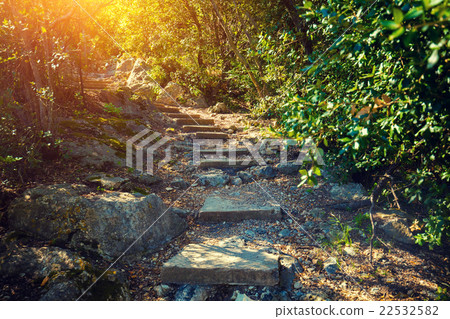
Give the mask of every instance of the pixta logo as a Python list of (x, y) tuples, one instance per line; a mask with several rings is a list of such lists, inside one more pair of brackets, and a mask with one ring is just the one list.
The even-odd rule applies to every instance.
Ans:
[[(255, 166), (263, 166), (267, 165), (264, 156), (269, 155), (279, 155), (279, 163), (284, 164), (288, 164), (288, 151), (290, 146), (297, 146), (301, 148), (297, 158), (289, 163), (297, 165), (301, 165), (305, 162), (309, 162), (313, 161), (320, 165), (324, 165), (322, 157), (320, 153), (312, 139), (306, 139), (300, 145), (298, 141), (290, 139), (266, 139), (260, 140), (255, 143), (248, 140), (239, 141), (233, 140), (228, 140), (225, 147), (224, 140), (206, 139), (194, 139), (192, 142), (192, 166), (200, 166), (203, 159), (227, 161), (231, 166), (237, 163), (244, 165), (251, 164)], [(145, 129), (127, 141), (126, 160), (126, 165), (139, 171), (154, 175), (154, 156), (156, 151), (165, 145), (165, 156), (163, 160), (159, 161), (157, 167), (160, 168), (169, 162), (172, 154), (170, 145), (166, 145), (171, 139), (158, 133)]]
[[(150, 129), (145, 129), (128, 140), (126, 144), (126, 166), (137, 170), (141, 172), (145, 172), (151, 175), (154, 175), (154, 155), (156, 151), (167, 143), (170, 139), (156, 132), (152, 132)], [(165, 150), (165, 158), (158, 163), (158, 168), (160, 168), (171, 160), (171, 148), (169, 145)]]

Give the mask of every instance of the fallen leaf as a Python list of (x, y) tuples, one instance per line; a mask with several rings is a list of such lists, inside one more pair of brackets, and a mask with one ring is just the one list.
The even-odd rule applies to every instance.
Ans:
[(49, 280), (49, 278), (47, 275), (43, 280), (40, 286), (42, 287), (46, 285)]

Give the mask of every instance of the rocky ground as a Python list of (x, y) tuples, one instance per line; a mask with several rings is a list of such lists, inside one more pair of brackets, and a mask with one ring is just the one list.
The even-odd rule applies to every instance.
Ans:
[[(61, 126), (61, 134), (65, 137), (63, 158), (44, 164), (32, 181), (14, 188), (2, 189), (0, 209), (0, 300), (73, 300), (78, 298), (94, 300), (438, 300), (448, 298), (441, 290), (448, 287), (450, 271), (447, 246), (432, 251), (414, 244), (413, 234), (420, 230), (416, 221), (422, 218), (419, 208), (404, 205), (405, 211), (396, 210), (388, 203), (380, 203), (375, 215), (377, 233), (373, 255), (373, 266), (369, 262), (370, 223), (367, 216), (368, 206), (352, 209), (350, 203), (366, 199), (367, 193), (363, 186), (357, 183), (337, 184), (332, 168), (328, 167), (316, 186), (299, 186), (298, 167), (284, 166), (279, 163), (277, 151), (268, 147), (259, 150), (267, 163), (266, 167), (220, 168), (200, 168), (192, 164), (191, 134), (180, 133), (180, 126), (145, 100), (136, 102), (121, 115), (92, 113), (65, 119)], [(242, 249), (260, 249), (279, 256), (280, 282), (276, 286), (168, 284), (161, 281), (161, 270), (164, 264), (190, 244), (200, 243), (213, 245), (224, 240), (232, 241)], [(124, 152), (126, 140), (146, 128), (169, 137), (173, 157), (152, 176), (140, 174), (125, 166)], [(199, 213), (206, 199), (212, 195), (222, 198), (235, 197), (249, 205), (279, 205), (283, 217), (276, 220), (245, 220), (237, 222), (206, 223), (201, 220)], [(214, 118), (216, 126), (238, 142), (248, 139), (255, 141), (263, 135), (246, 114), (218, 114), (229, 111), (222, 107), (206, 109), (202, 100), (191, 99), (186, 102), (183, 112), (203, 118)], [(124, 93), (102, 93), (103, 97), (92, 91), (93, 100), (124, 101)], [(144, 231), (160, 218), (161, 222), (149, 232)], [(133, 90), (145, 91), (145, 87), (135, 82)], [(288, 159), (294, 159), (300, 150), (292, 149)], [(155, 156), (157, 164), (165, 155), (162, 151)], [(269, 126), (269, 122), (260, 121), (259, 126)]]

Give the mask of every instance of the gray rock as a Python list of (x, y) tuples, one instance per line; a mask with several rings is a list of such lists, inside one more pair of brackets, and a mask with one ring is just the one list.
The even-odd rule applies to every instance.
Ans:
[(184, 95), (184, 89), (178, 84), (174, 82), (169, 82), (164, 89), (164, 90), (157, 99), (156, 102), (169, 105), (176, 105), (176, 101)]
[(291, 299), (287, 291), (281, 291), (274, 295), (273, 301), (291, 301)]
[(238, 175), (241, 180), (245, 183), (248, 183), (252, 181), (253, 180), (252, 176), (253, 175), (246, 171), (241, 171), (237, 173), (239, 174)]
[(122, 114), (140, 116), (141, 112), (139, 104), (133, 102), (129, 99), (133, 93), (129, 88), (121, 88), (115, 91), (107, 90), (102, 90), (100, 93), (99, 98), (102, 102), (107, 103), (120, 108), (120, 113)]
[(316, 227), (316, 224), (312, 221), (307, 221), (303, 226), (304, 229), (307, 230), (311, 230)]
[(172, 289), (169, 285), (165, 285), (163, 284), (155, 287), (154, 290), (157, 296), (161, 298), (167, 296), (172, 290)]
[(235, 301), (256, 301), (252, 299), (245, 294), (242, 294), (238, 292), (236, 296)]
[(409, 216), (405, 213), (397, 210), (389, 210), (375, 213), (374, 218), (377, 222), (379, 228), (383, 231), (385, 235), (391, 239), (400, 243), (413, 245), (416, 242), (413, 235), (409, 228), (408, 220)]
[(75, 282), (68, 280), (52, 284), (48, 291), (41, 297), (40, 301), (74, 301), (80, 296), (82, 292)]
[(300, 264), (297, 258), (290, 256), (280, 256), (279, 262), (280, 266), (280, 287), (285, 290), (290, 291), (292, 290), (293, 283), (295, 278), (295, 275), (303, 272), (303, 268)]
[(150, 79), (146, 72), (150, 70), (148, 66), (145, 62), (145, 61), (141, 59), (137, 59), (134, 63), (133, 67), (127, 81), (126, 85), (131, 88), (135, 89), (143, 84)]
[(209, 110), (212, 113), (217, 113), (222, 114), (231, 113), (230, 109), (228, 108), (226, 104), (222, 102), (219, 102), (215, 105), (210, 107)]
[(349, 247), (347, 246), (343, 249), (343, 253), (344, 255), (353, 256), (351, 257), (356, 256), (356, 252), (354, 248), (353, 247)]
[(260, 300), (263, 301), (271, 301), (273, 298), (273, 296), (271, 292), (269, 291), (264, 291), (261, 293)]
[(261, 234), (260, 235), (268, 233), (267, 232), (267, 230), (263, 228), (256, 228), (255, 230), (257, 234)]
[(175, 214), (165, 214), (166, 208), (161, 199), (156, 195), (138, 196), (126, 193), (111, 193), (92, 196), (80, 196), (79, 192), (83, 187), (75, 185), (60, 184), (51, 186), (39, 187), (26, 191), (24, 196), (15, 200), (8, 209), (8, 218), (11, 229), (17, 230), (40, 239), (60, 242), (74, 248), (97, 253), (103, 257), (109, 259), (119, 256), (149, 227), (153, 225), (137, 243), (131, 248), (129, 252), (153, 251), (180, 234), (187, 226), (186, 221)]
[(307, 214), (308, 214), (315, 218), (321, 218), (325, 216), (326, 212), (321, 208), (314, 208), (307, 212)]
[(298, 174), (301, 167), (301, 165), (297, 164), (294, 162), (289, 162), (285, 163), (280, 163), (276, 165), (276, 169), (282, 174), (287, 175), (296, 175)]
[(189, 183), (185, 181), (181, 178), (176, 178), (169, 184), (172, 186), (176, 188), (183, 189), (187, 189), (190, 185)]
[(243, 184), (243, 182), (241, 178), (237, 177), (236, 177), (231, 180), (231, 184), (235, 186), (239, 186)]
[(208, 174), (199, 175), (199, 184), (203, 186), (222, 187), (226, 185), (230, 180), (230, 176), (224, 173), (206, 173)]
[(67, 141), (63, 142), (63, 148), (69, 156), (75, 159), (79, 160), (82, 165), (93, 166), (100, 167), (107, 163), (111, 163), (112, 164), (120, 167), (125, 166), (125, 157), (121, 157), (118, 151), (103, 143), (94, 139), (93, 140), (73, 141)]
[(343, 235), (342, 229), (338, 226), (334, 224), (325, 224), (322, 228), (322, 230), (329, 241), (333, 243), (342, 239), (344, 234)]
[(288, 229), (284, 229), (282, 230), (278, 233), (278, 237), (284, 238), (287, 237), (291, 236), (291, 231)]
[(254, 176), (261, 178), (273, 178), (277, 176), (277, 172), (274, 170), (272, 166), (257, 166), (259, 167), (252, 168), (251, 171)]
[(108, 190), (117, 190), (123, 184), (129, 180), (119, 177), (108, 176), (108, 175), (104, 173), (100, 173), (98, 174), (94, 174), (87, 177), (86, 180), (87, 182), (96, 184)]
[(339, 269), (339, 267), (337, 263), (336, 258), (331, 257), (324, 261), (323, 266), (324, 270), (329, 274), (332, 275), (336, 273)]
[(133, 68), (135, 62), (134, 59), (130, 58), (122, 61), (118, 61), (116, 65), (116, 72), (131, 72)]
[[(48, 278), (47, 283), (43, 288), (40, 300), (63, 301), (74, 301), (89, 287), (98, 275), (101, 270), (95, 269), (93, 265), (77, 254), (68, 250), (55, 247), (19, 247), (11, 250), (0, 258), (0, 276), (3, 278), (16, 278), (19, 276), (27, 276), (37, 282), (43, 282), (44, 278)], [(125, 277), (118, 275), (116, 269), (110, 269), (84, 297), (88, 300), (130, 300), (130, 294), (128, 288), (128, 284)]]
[(192, 98), (187, 101), (186, 105), (190, 107), (199, 108), (208, 108), (208, 104), (206, 100), (203, 96), (199, 96), (199, 97)]
[(133, 179), (135, 182), (143, 184), (147, 186), (151, 186), (152, 185), (161, 182), (162, 180), (160, 177), (148, 174), (149, 173), (143, 173), (139, 171), (134, 171), (132, 175)]
[(80, 272), (90, 264), (78, 255), (70, 251), (55, 247), (45, 247), (39, 248), (31, 247), (15, 248), (7, 254), (1, 257), (0, 262), (0, 273), (3, 278), (11, 278), (19, 276), (22, 273), (27, 275), (35, 279), (42, 279), (54, 272)]
[(333, 198), (338, 199), (344, 201), (357, 200), (366, 199), (367, 194), (365, 190), (361, 184), (355, 183), (347, 183), (349, 184), (339, 185), (333, 185), (330, 191), (330, 194)]
[(189, 211), (175, 207), (171, 207), (170, 210), (173, 213), (177, 215), (182, 218), (185, 218), (189, 215)]
[(206, 301), (213, 291), (213, 288), (208, 286), (204, 286), (192, 285), (186, 284), (188, 285), (184, 285), (179, 288), (175, 295), (175, 301)]
[(250, 230), (247, 230), (243, 233), (245, 233), (245, 235), (251, 238), (254, 238), (256, 234), (254, 234), (256, 233)]

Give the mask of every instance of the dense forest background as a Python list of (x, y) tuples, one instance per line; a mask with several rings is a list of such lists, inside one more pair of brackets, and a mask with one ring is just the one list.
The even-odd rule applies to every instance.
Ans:
[[(358, 178), (387, 197), (397, 197), (425, 210), (428, 216), (422, 223), (423, 233), (417, 236), (419, 244), (440, 245), (449, 233), (450, 200), (448, 188), (450, 179), (449, 121), (449, 0), (378, 0), (317, 0), (311, 1), (277, 0), (258, 1), (248, 0), (177, 0), (1, 0), (0, 5), (0, 170), (3, 186), (11, 187), (26, 180), (58, 144), (58, 120), (63, 114), (78, 112), (85, 107), (80, 81), (84, 73), (105, 71), (117, 61), (132, 57), (144, 59), (151, 70), (149, 75), (154, 83), (155, 97), (170, 80), (179, 83), (196, 96), (204, 96), (210, 105), (219, 101), (225, 102), (238, 112), (250, 112), (254, 118), (275, 118), (278, 124), (270, 129), (272, 133), (300, 140), (311, 137), (325, 150), (328, 165), (335, 166), (342, 181)], [(314, 165), (310, 169), (301, 171), (304, 182), (313, 183), (322, 170)], [(375, 186), (386, 173), (388, 178), (381, 189)]]

